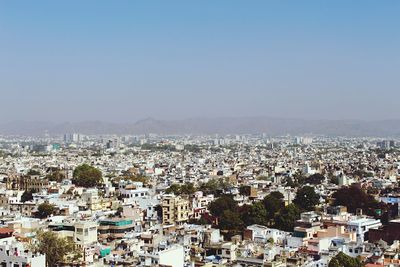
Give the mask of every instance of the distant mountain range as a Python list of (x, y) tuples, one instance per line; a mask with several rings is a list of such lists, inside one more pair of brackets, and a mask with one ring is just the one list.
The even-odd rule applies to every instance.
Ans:
[(294, 119), (263, 117), (241, 117), (239, 118), (197, 118), (177, 120), (160, 120), (149, 118), (132, 123), (113, 123), (94, 121), (71, 123), (25, 122), (13, 122), (0, 124), (0, 134), (5, 135), (18, 135), (37, 136), (44, 135), (45, 131), (51, 134), (61, 134), (75, 132), (85, 134), (145, 134), (149, 133), (162, 134), (254, 134), (265, 133), (269, 135), (280, 135), (289, 134), (293, 135), (310, 134), (318, 134), (336, 136), (400, 136), (400, 120), (363, 121), (359, 120), (316, 120)]

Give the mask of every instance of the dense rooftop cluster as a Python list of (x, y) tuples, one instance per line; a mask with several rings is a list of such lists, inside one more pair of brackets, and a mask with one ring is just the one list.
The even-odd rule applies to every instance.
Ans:
[(150, 134), (143, 136), (85, 136), (78, 134), (67, 134), (62, 137), (38, 137), (4, 136), (0, 138), (0, 265), (40, 267), (49, 266), (235, 266), (305, 266), (309, 267), (340, 266), (400, 266), (400, 226), (399, 211), (400, 193), (398, 181), (400, 177), (400, 152), (398, 140), (375, 138), (357, 138), (314, 136), (294, 137), (290, 136), (270, 137), (264, 135), (190, 136), (163, 136)]

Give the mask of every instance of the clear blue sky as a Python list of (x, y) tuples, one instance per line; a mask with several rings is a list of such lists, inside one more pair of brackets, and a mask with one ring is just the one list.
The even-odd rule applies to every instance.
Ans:
[(0, 2), (0, 122), (18, 120), (37, 121), (74, 121), (97, 120), (126, 122), (148, 117), (167, 119), (225, 116), (259, 116), (340, 119), (400, 119), (400, 1), (194, 1), (28, 1), (10, 0)]

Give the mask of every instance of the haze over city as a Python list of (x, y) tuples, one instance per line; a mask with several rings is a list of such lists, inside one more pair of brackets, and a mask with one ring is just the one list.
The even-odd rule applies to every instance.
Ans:
[(96, 120), (110, 122), (131, 122), (150, 117), (163, 120), (171, 120), (191, 118), (248, 117), (264, 116), (283, 118), (322, 119), (336, 120), (349, 119), (374, 120), (400, 119), (398, 108), (400, 56), (400, 3), (396, 1), (250, 1), (205, 1), (197, 2), (175, 1), (0, 1), (0, 123), (17, 121), (76, 122)]
[(65, 0), (0, 0), (0, 267), (385, 267), (400, 267), (400, 1), (384, 0), (287, 1), (257, 0), (180, 1), (170, 0)]

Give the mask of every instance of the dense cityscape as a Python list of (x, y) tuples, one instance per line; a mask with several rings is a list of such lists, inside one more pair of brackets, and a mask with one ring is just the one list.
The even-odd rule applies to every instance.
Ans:
[(214, 1), (150, 0), (88, 0), (48, 1), (0, 0), (0, 267), (382, 267), (400, 267), (400, 1), (349, 0), (320, 1), (222, 0)]
[(397, 139), (308, 136), (269, 136), (265, 134), (256, 135), (164, 136), (153, 134), (138, 136), (119, 136), (113, 135), (91, 136), (68, 132), (63, 136), (26, 137), (20, 136), (3, 136), (0, 140), (0, 199), (1, 203), (0, 256), (2, 266), (29, 266), (33, 267), (56, 266), (209, 266), (395, 266), (399, 265), (400, 233), (399, 204), (400, 151)]

